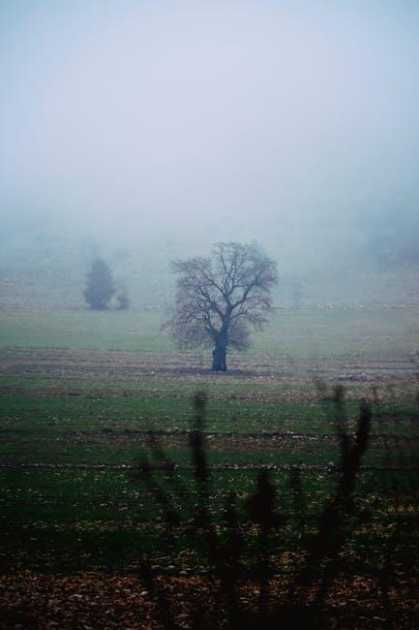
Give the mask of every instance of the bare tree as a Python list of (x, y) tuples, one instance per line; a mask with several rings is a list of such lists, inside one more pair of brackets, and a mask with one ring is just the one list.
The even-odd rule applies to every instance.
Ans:
[(180, 347), (189, 348), (207, 345), (213, 347), (212, 371), (226, 371), (227, 367), (226, 353), (229, 346), (242, 351), (249, 345), (249, 326), (260, 330), (267, 321), (267, 315), (272, 308), (271, 289), (277, 281), (277, 272), (276, 263), (261, 252), (256, 245), (229, 242), (215, 244), (211, 257), (196, 257), (185, 260), (177, 260), (172, 263), (174, 272), (178, 274), (175, 312), (173, 316), (166, 324)]

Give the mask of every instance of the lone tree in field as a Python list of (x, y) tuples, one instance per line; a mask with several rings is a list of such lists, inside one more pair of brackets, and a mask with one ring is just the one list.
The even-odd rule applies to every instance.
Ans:
[(267, 315), (272, 309), (271, 290), (277, 279), (276, 263), (262, 253), (255, 245), (250, 245), (230, 242), (215, 244), (211, 257), (196, 257), (185, 260), (179, 260), (172, 263), (174, 272), (178, 274), (175, 312), (172, 318), (166, 324), (180, 347), (187, 348), (206, 346), (213, 347), (212, 371), (227, 371), (226, 355), (229, 347), (242, 350), (249, 346), (249, 326), (260, 330), (267, 321)]
[(84, 296), (91, 309), (98, 310), (102, 310), (106, 309), (116, 290), (114, 284), (111, 270), (108, 264), (101, 258), (98, 258), (93, 261), (91, 268), (86, 277), (86, 287), (84, 291)]

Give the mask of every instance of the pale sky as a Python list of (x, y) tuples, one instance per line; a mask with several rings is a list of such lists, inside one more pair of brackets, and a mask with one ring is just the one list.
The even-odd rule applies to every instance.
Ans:
[(383, 0), (204, 1), (70, 0), (2, 0), (0, 7), (0, 56), (2, 89), (0, 95), (0, 212), (6, 221), (26, 220), (62, 222), (67, 227), (100, 225), (132, 233), (133, 226), (159, 226), (166, 233), (217, 227), (216, 240), (237, 235), (269, 241), (284, 234), (306, 241), (313, 227), (326, 230), (397, 208), (397, 212), (416, 212), (418, 198), (419, 126), (419, 4), (416, 0), (391, 2)]

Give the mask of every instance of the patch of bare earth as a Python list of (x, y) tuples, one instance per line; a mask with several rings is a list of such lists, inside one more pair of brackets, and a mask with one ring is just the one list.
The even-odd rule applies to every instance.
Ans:
[(253, 385), (264, 384), (302, 385), (315, 379), (327, 382), (336, 382), (366, 390), (370, 389), (372, 384), (389, 383), (417, 384), (419, 380), (419, 367), (408, 358), (401, 357), (390, 360), (330, 360), (296, 361), (286, 358), (278, 358), (267, 353), (236, 353), (231, 355), (229, 362), (230, 367), (227, 373), (212, 373), (201, 354), (190, 352), (150, 353), (69, 349), (12, 349), (0, 349), (0, 376), (48, 378), (60, 382), (75, 379), (85, 380), (92, 379), (109, 381), (110, 391), (107, 383), (106, 394), (112, 393), (112, 386), (114, 382), (132, 384), (139, 380), (158, 378), (174, 384), (179, 382), (199, 385), (221, 382), (225, 385), (246, 382)]

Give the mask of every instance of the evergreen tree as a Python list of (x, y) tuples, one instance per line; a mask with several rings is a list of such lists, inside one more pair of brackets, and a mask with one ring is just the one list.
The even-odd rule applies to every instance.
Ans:
[(116, 290), (114, 284), (111, 270), (108, 264), (101, 258), (97, 258), (92, 263), (91, 268), (86, 277), (86, 287), (84, 291), (84, 297), (91, 309), (98, 310), (103, 310), (107, 308), (110, 301)]

